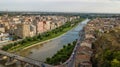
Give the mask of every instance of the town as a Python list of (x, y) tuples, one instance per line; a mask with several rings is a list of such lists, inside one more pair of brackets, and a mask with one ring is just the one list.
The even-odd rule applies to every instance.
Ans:
[(120, 0), (0, 0), (0, 67), (120, 67), (120, 8)]
[[(92, 63), (92, 58), (96, 58), (94, 57), (93, 56), (94, 52), (95, 52), (97, 51), (93, 49), (98, 49), (93, 46), (96, 46), (92, 44), (99, 38), (97, 37), (99, 37), (103, 35), (105, 33), (109, 33), (112, 29), (116, 31), (116, 32), (118, 31), (114, 29), (117, 28), (120, 30), (120, 18), (118, 17), (116, 18), (96, 18), (92, 20), (89, 22), (88, 23), (84, 28), (84, 32), (85, 32), (84, 36), (84, 40), (80, 43), (80, 47), (78, 49), (76, 57), (76, 67), (97, 67), (92, 65), (96, 65), (94, 64), (98, 62), (94, 61), (94, 63)], [(102, 46), (106, 46), (104, 45), (101, 43)], [(106, 44), (109, 45), (111, 44)], [(104, 48), (105, 50), (105, 47)]]
[[(101, 48), (97, 46), (94, 44), (99, 42), (95, 42), (102, 36), (107, 37), (103, 35), (105, 34), (110, 36), (111, 30), (117, 32), (120, 28), (120, 19), (119, 17), (101, 18), (97, 17), (90, 19), (86, 17), (87, 18), (83, 18), (80, 16), (76, 16), (50, 15), (18, 15), (10, 16), (6, 14), (2, 16), (0, 16), (0, 49), (1, 47), (0, 54), (1, 60), (2, 60), (6, 61), (5, 65), (7, 66), (12, 65), (18, 62), (21, 62), (18, 65), (27, 67), (33, 65), (33, 67), (35, 66), (40, 67), (38, 66), (47, 67), (91, 67), (96, 67), (97, 65), (100, 66), (99, 63), (95, 64), (96, 62), (96, 55), (98, 50), (95, 48)], [(36, 49), (33, 47), (37, 47), (37, 45), (45, 44), (44, 43), (48, 42), (48, 43), (53, 41), (53, 43), (62, 43), (58, 41), (54, 41), (54, 40), (64, 37), (68, 36), (67, 39), (68, 41), (70, 36), (71, 38), (74, 35), (69, 33), (74, 33), (72, 32), (77, 32), (78, 37), (77, 39), (73, 39), (73, 42), (69, 43), (71, 42), (65, 43), (68, 45), (63, 45), (63, 50), (61, 46), (58, 50), (58, 52), (56, 49), (57, 54), (55, 54), (50, 58), (43, 58), (46, 59), (45, 64), (43, 60), (41, 61), (43, 62), (35, 61), (37, 60), (30, 57), (29, 59), (26, 55), (24, 58), (23, 54), (23, 51), (26, 52), (26, 49)], [(33, 52), (29, 51), (30, 55), (38, 55), (40, 54), (33, 54), (37, 52)], [(42, 57), (42, 54), (47, 53), (45, 52), (43, 53), (42, 52), (39, 57)], [(50, 46), (49, 47), (45, 47), (47, 52), (49, 52), (47, 50)], [(119, 39), (119, 34), (114, 35), (117, 36)], [(106, 50), (105, 47), (101, 50)], [(52, 37), (49, 37), (53, 35), (56, 35)], [(58, 38), (54, 38), (58, 36), (60, 36)], [(56, 45), (52, 46), (51, 44), (51, 47), (53, 47)], [(114, 60), (113, 58), (112, 62), (112, 64)], [(63, 43), (67, 41), (65, 39), (65, 41)], [(32, 56), (36, 58), (38, 57)], [(74, 30), (78, 29), (77, 30), (77, 31)], [(77, 35), (75, 34), (74, 34), (75, 36)], [(101, 44), (106, 44), (104, 43), (103, 43)], [(24, 63), (24, 64), (21, 63), (25, 62)], [(45, 40), (44, 38), (45, 36)], [(67, 48), (67, 52), (66, 50)], [(64, 60), (63, 58), (64, 56)]]
[(32, 37), (41, 33), (52, 30), (56, 28), (62, 26), (60, 25), (64, 25), (67, 21), (71, 21), (80, 17), (75, 16), (70, 17), (64, 16), (49, 16), (51, 15), (45, 16), (36, 15), (34, 16), (35, 15), (25, 16), (18, 15), (16, 16), (10, 16), (6, 14), (7, 15), (1, 16), (0, 17), (0, 44), (4, 44), (6, 42), (10, 42), (17, 39), (23, 39), (27, 37)]

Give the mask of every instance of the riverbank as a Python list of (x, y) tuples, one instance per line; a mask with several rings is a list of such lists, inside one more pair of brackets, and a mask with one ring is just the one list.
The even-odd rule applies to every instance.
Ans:
[(44, 39), (44, 40), (33, 42), (30, 44), (28, 44), (24, 46), (18, 46), (8, 50), (10, 52), (18, 51), (18, 52), (29, 48), (32, 47), (36, 46), (37, 45), (42, 44), (49, 41), (54, 39), (58, 37), (57, 36), (59, 37), (61, 35), (62, 37), (62, 34), (66, 34), (64, 33), (68, 31), (73, 28), (71, 27), (67, 29), (66, 30), (66, 31), (59, 33), (58, 34)]
[[(21, 52), (31, 48), (37, 46), (37, 45), (41, 45), (48, 42), (58, 38), (64, 35), (70, 30), (74, 29), (77, 25), (77, 24), (73, 27), (72, 27), (67, 31), (56, 37), (51, 39), (46, 40), (42, 42), (37, 43), (33, 45), (26, 47), (16, 53), (21, 54)], [(82, 22), (82, 21), (81, 20), (81, 22)], [(24, 56), (24, 55), (23, 54), (23, 56)]]
[[(67, 44), (68, 45), (64, 45), (63, 48), (56, 52), (58, 53), (54, 54), (55, 55), (50, 58), (48, 57), (45, 62), (46, 63), (53, 65), (60, 65), (60, 64), (65, 62), (70, 56), (71, 55), (74, 48), (76, 44), (77, 40), (76, 40), (72, 42)], [(63, 59), (63, 57), (64, 57), (64, 58)]]
[[(83, 21), (83, 19), (79, 19), (81, 20), (77, 20), (76, 23), (75, 21), (73, 26), (72, 27), (70, 22), (68, 25), (67, 23), (68, 27), (65, 27), (65, 24), (64, 26), (65, 28), (62, 28), (62, 31), (56, 33), (56, 32), (51, 35), (48, 36), (43, 38), (44, 39), (39, 40), (37, 39), (36, 41), (32, 41), (31, 43), (31, 41), (26, 43), (23, 43), (21, 46), (21, 43), (17, 45), (15, 45), (15, 47), (13, 43), (13, 47), (6, 51), (13, 52), (20, 51), (22, 49), (27, 49), (31, 47), (35, 46), (39, 44), (41, 44), (45, 42), (47, 42), (54, 39), (54, 38), (59, 36), (63, 34), (66, 34), (64, 33), (70, 30), (75, 27), (76, 27), (76, 26), (79, 22)], [(70, 25), (71, 26), (69, 26), (69, 25)], [(58, 28), (58, 30), (59, 30), (59, 29)], [(50, 32), (51, 32), (51, 31), (50, 30)], [(54, 32), (54, 31), (53, 30), (53, 32)]]
[[(54, 38), (50, 39), (37, 43), (30, 46), (26, 47), (20, 51), (28, 49), (35, 46), (45, 43), (58, 38), (62, 36), (68, 32), (68, 31)], [(74, 29), (76, 27), (71, 28)]]

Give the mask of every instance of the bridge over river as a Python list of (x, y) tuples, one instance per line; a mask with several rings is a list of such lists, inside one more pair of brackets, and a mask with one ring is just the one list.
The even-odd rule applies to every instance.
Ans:
[[(53, 67), (53, 66), (46, 64), (42, 62), (38, 61), (28, 58), (24, 57), (11, 53), (1, 50), (0, 49), (0, 53), (2, 57), (3, 55), (9, 57), (10, 59), (14, 59), (31, 65), (34, 67), (43, 67), (43, 65), (46, 67)], [(11, 62), (10, 60), (9, 64)]]

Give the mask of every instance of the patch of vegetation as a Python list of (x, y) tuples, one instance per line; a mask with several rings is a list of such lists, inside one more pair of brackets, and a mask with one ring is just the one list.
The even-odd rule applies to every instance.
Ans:
[(74, 42), (67, 44), (69, 45), (64, 45), (63, 48), (58, 51), (53, 57), (49, 58), (47, 58), (45, 63), (47, 63), (53, 65), (59, 65), (60, 63), (64, 63), (70, 56), (76, 44), (77, 40), (76, 41), (72, 41)]
[(93, 67), (120, 67), (120, 29), (119, 28), (115, 28), (115, 29), (109, 31), (109, 33), (105, 33), (100, 36), (97, 36), (97, 40), (93, 43), (94, 55), (92, 59), (93, 65)]

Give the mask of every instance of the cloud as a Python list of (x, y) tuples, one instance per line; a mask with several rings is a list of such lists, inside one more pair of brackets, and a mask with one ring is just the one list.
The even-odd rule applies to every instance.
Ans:
[[(0, 2), (76, 2), (74, 1), (79, 2), (110, 2), (112, 0), (0, 0)], [(115, 0), (117, 1), (119, 0)]]
[(6, 10), (22, 11), (20, 10), (25, 11), (34, 11), (32, 10), (37, 11), (51, 11), (66, 12), (107, 12), (111, 13), (109, 12), (116, 13), (120, 13), (120, 8), (119, 10), (120, 6), (120, 2), (116, 2), (115, 0), (115, 2), (110, 0), (0, 0), (0, 10), (4, 10), (8, 9)]
[(120, 1), (120, 0), (109, 0), (112, 1)]

